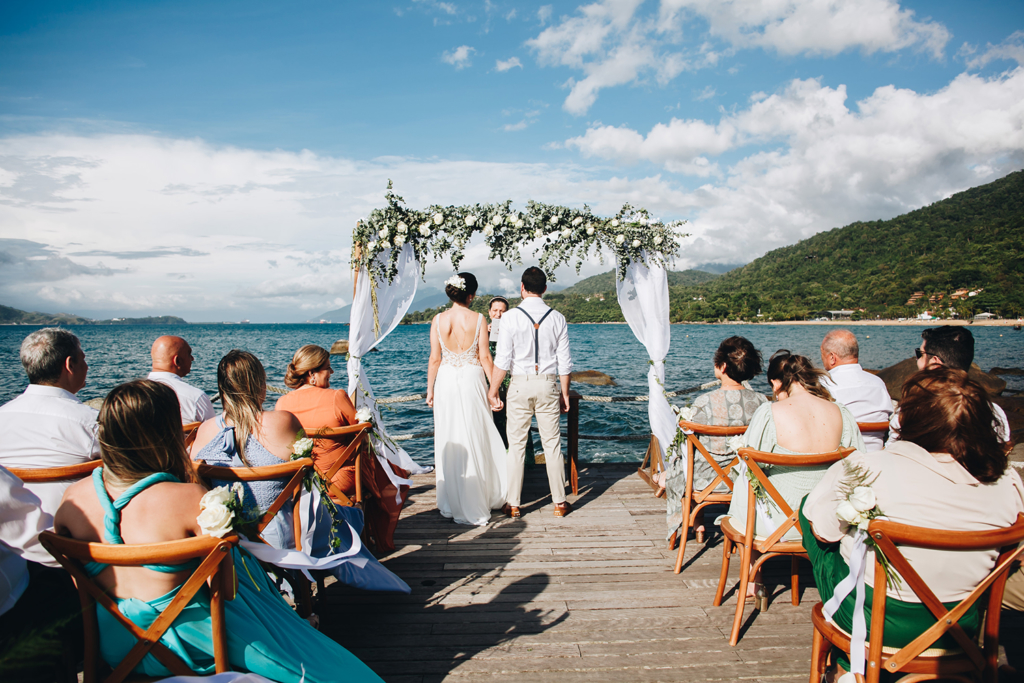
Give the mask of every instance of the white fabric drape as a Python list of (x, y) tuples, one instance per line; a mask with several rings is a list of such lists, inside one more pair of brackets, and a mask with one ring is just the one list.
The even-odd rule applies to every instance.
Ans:
[[(667, 462), (665, 449), (673, 442), (677, 427), (676, 418), (664, 393), (665, 360), (670, 344), (669, 298), (666, 272), (663, 265), (654, 264), (652, 259), (650, 267), (640, 261), (631, 262), (627, 268), (625, 278), (616, 282), (617, 296), (623, 315), (637, 339), (645, 346), (649, 357), (652, 362), (648, 372), (649, 394), (648, 408), (651, 431), (658, 439), (663, 462)], [(645, 251), (643, 258), (648, 258)]]
[[(405, 244), (399, 256), (397, 273), (392, 282), (388, 283), (371, 277), (366, 268), (360, 269), (350, 316), (348, 373), (349, 381), (348, 392), (356, 409), (366, 406), (371, 410), (377, 428), (384, 438), (370, 437), (373, 447), (385, 471), (396, 486), (411, 485), (411, 481), (395, 474), (385, 461), (389, 461), (413, 474), (420, 474), (432, 471), (432, 467), (424, 467), (414, 462), (407, 452), (389, 439), (362, 363), (363, 357), (386, 337), (400, 322), (408, 310), (414, 298), (420, 274), (420, 266), (411, 245)], [(390, 258), (390, 248), (378, 255), (377, 259), (384, 261)], [(376, 299), (376, 323), (373, 302), (374, 294)]]

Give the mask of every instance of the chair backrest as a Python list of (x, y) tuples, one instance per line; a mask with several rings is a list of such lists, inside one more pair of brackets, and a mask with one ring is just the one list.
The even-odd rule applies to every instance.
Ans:
[[(1016, 522), (1008, 527), (987, 531), (952, 531), (911, 526), (877, 518), (870, 522), (867, 532), (893, 568), (936, 619), (935, 624), (897, 652), (887, 657), (885, 669), (890, 672), (897, 672), (931, 646), (946, 633), (950, 633), (978, 669), (986, 673), (985, 680), (993, 680), (998, 660), (998, 637), (1001, 602), (1004, 588), (1010, 569), (1024, 553), (1024, 515), (1018, 515)], [(899, 546), (948, 551), (975, 551), (996, 550), (1000, 553), (995, 566), (970, 594), (951, 609), (946, 608), (901, 552)], [(886, 575), (881, 559), (875, 554), (874, 588), (868, 662), (874, 662), (875, 677), (880, 669), (885, 619)], [(990, 591), (984, 628), (984, 653), (957, 622), (986, 591)]]
[[(333, 465), (327, 470), (316, 468), (326, 483), (331, 497), (342, 504), (349, 506), (363, 501), (362, 471), (362, 458), (369, 457), (369, 436), (372, 424), (367, 422), (339, 427), (328, 427), (306, 430), (306, 436), (315, 440), (324, 439), (338, 440), (345, 444)], [(332, 481), (337, 472), (353, 460), (355, 465), (355, 496), (352, 500), (338, 487)]]
[[(750, 448), (740, 448), (738, 454), (739, 459), (746, 464), (749, 471), (760, 483), (770, 500), (787, 518), (762, 544), (764, 548), (769, 548), (780, 540), (789, 529), (798, 526), (797, 513), (786, 501), (763, 471), (761, 464), (795, 467), (809, 467), (830, 465), (846, 457), (856, 449), (842, 448), (824, 453), (798, 455), (766, 452)], [(753, 487), (748, 487), (748, 504), (746, 537), (753, 540), (756, 512), (755, 508), (756, 502)]]
[(301, 550), (301, 522), (298, 507), (303, 481), (306, 475), (313, 467), (312, 458), (302, 458), (268, 466), (235, 468), (222, 466), (209, 465), (204, 462), (194, 462), (198, 475), (206, 481), (217, 480), (232, 482), (242, 482), (289, 479), (284, 488), (258, 522), (257, 530), (261, 533), (289, 500), (292, 504), (294, 537), (297, 549)]
[[(694, 433), (687, 435), (687, 448), (688, 472), (693, 472), (694, 467), (695, 451), (701, 454), (716, 473), (716, 477), (703, 491), (714, 491), (720, 483), (724, 483), (731, 492), (734, 488), (734, 483), (729, 475), (733, 468), (738, 464), (739, 460), (735, 457), (723, 468), (699, 440), (699, 436), (731, 437), (744, 434), (748, 426), (716, 426), (681, 420), (678, 428)], [(687, 479), (687, 490), (692, 491), (692, 476)]]
[(71, 480), (78, 480), (90, 475), (94, 469), (102, 465), (102, 460), (96, 459), (73, 465), (47, 468), (7, 468), (11, 473), (26, 483), (48, 483)]
[(198, 429), (202, 424), (201, 420), (200, 422), (195, 422), (183, 424), (183, 429), (185, 444), (186, 448), (190, 447), (195, 440), (198, 433)]
[[(158, 641), (201, 588), (210, 582), (210, 604), (215, 667), (218, 673), (228, 671), (227, 638), (224, 617), (224, 600), (233, 600), (235, 595), (235, 580), (231, 549), (238, 544), (238, 537), (233, 535), (222, 539), (209, 536), (203, 536), (161, 543), (138, 545), (120, 545), (79, 541), (45, 531), (40, 533), (40, 542), (50, 553), (74, 578), (82, 605), (85, 631), (85, 665), (84, 680), (88, 683), (95, 681), (97, 676), (99, 637), (95, 606), (97, 602), (138, 641), (114, 670), (106, 682), (117, 683), (125, 679), (149, 652), (175, 675), (191, 676), (196, 673), (177, 655)], [(146, 630), (122, 615), (115, 601), (83, 570), (86, 562), (98, 562), (115, 566), (140, 566), (146, 564), (180, 564), (198, 558), (202, 562), (180, 588), (170, 603)]]
[(880, 422), (858, 422), (857, 424), (861, 433), (882, 432), (889, 430), (890, 423), (886, 421), (882, 421)]

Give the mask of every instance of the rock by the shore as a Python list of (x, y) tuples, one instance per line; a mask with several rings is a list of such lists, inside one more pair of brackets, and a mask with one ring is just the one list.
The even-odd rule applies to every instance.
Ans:
[[(901, 396), (903, 385), (909, 377), (918, 371), (916, 358), (910, 358), (884, 369), (880, 370), (876, 373), (885, 383), (890, 395), (893, 399), (898, 400)], [(1006, 382), (994, 374), (986, 373), (976, 364), (972, 363), (968, 374), (970, 378), (983, 386), (991, 396), (999, 396), (1006, 387)]]
[(344, 355), (348, 353), (349, 344), (347, 340), (339, 340), (334, 342), (330, 350), (330, 355)]
[(990, 374), (996, 375), (1013, 376), (1024, 376), (1024, 369), (1018, 368), (1008, 368), (994, 367), (990, 370)]
[(613, 378), (606, 374), (593, 370), (585, 370), (571, 373), (571, 377), (572, 381), (597, 386), (618, 386)]
[(93, 398), (82, 402), (85, 403), (84, 404), (97, 410), (100, 410), (104, 401), (104, 397), (100, 397), (98, 398)]

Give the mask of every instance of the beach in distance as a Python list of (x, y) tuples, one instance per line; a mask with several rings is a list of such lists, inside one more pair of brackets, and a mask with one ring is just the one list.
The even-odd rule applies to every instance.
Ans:
[[(216, 365), (226, 352), (236, 347), (255, 353), (266, 366), (270, 386), (282, 389), (284, 372), (296, 349), (309, 342), (329, 349), (336, 340), (348, 338), (348, 324), (195, 324), (181, 325), (73, 326), (69, 327), (80, 338), (90, 367), (86, 386), (78, 395), (85, 400), (104, 397), (116, 384), (147, 375), (150, 362), (149, 351), (153, 340), (164, 333), (184, 336), (193, 347), (196, 360), (187, 380), (212, 395), (216, 394)], [(920, 343), (922, 324), (934, 326), (943, 322), (899, 324), (864, 321), (860, 325), (849, 323), (672, 324), (671, 345), (666, 360), (666, 391), (676, 391), (713, 380), (712, 356), (722, 339), (736, 334), (749, 338), (766, 358), (781, 347), (809, 357), (818, 365), (820, 341), (829, 327), (848, 326), (858, 335), (863, 367), (881, 369), (911, 357)], [(569, 324), (569, 333), (575, 370), (595, 370), (613, 376), (617, 386), (596, 386), (574, 383), (573, 388), (585, 396), (647, 396), (648, 354), (625, 323), (611, 324)], [(580, 460), (595, 462), (629, 462), (642, 460), (649, 428), (646, 402), (605, 403), (582, 401), (579, 428), (581, 434), (608, 437), (633, 436), (640, 440), (581, 440)], [(372, 388), (378, 397), (411, 395), (425, 392), (430, 328), (418, 325), (400, 325), (379, 344), (379, 352), (367, 354), (363, 360)], [(976, 361), (983, 370), (1024, 366), (1024, 331), (978, 322), (970, 326), (976, 340)], [(21, 342), (35, 327), (22, 325), (0, 327), (0, 403), (8, 401), (23, 391), (27, 383), (18, 355)], [(422, 401), (388, 405), (382, 415), (390, 433), (398, 435), (432, 431), (434, 415)], [(417, 461), (428, 463), (433, 459), (433, 439), (421, 438), (402, 443)], [(332, 387), (347, 389), (346, 357), (333, 355)], [(1024, 390), (1024, 376), (1005, 376), (1007, 393)], [(763, 374), (753, 380), (755, 390), (770, 392)], [(685, 405), (700, 394), (693, 393), (671, 399), (674, 404)], [(271, 408), (280, 394), (269, 392), (266, 406)]]

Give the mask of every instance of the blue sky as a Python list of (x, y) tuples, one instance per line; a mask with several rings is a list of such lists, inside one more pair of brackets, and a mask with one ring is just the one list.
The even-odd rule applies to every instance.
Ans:
[[(628, 200), (664, 219), (688, 219), (691, 233), (675, 266), (744, 263), (772, 249), (856, 220), (888, 218), (1024, 168), (1024, 2), (897, 2), (890, 0), (613, 0), (592, 3), (446, 2), (416, 0), (403, 3), (28, 3), (0, 10), (0, 299), (0, 303), (29, 309), (106, 316), (175, 314), (193, 320), (299, 321), (347, 303), (352, 291), (347, 262), (352, 223), (380, 203), (388, 177), (412, 205), (536, 199), (612, 212)], [(510, 286), (516, 276), (489, 269), (482, 281), (492, 291)], [(447, 278), (451, 266), (442, 262), (428, 268), (428, 285)], [(471, 248), (464, 267), (486, 269), (486, 252)], [(585, 266), (584, 276), (604, 269), (596, 263)]]

